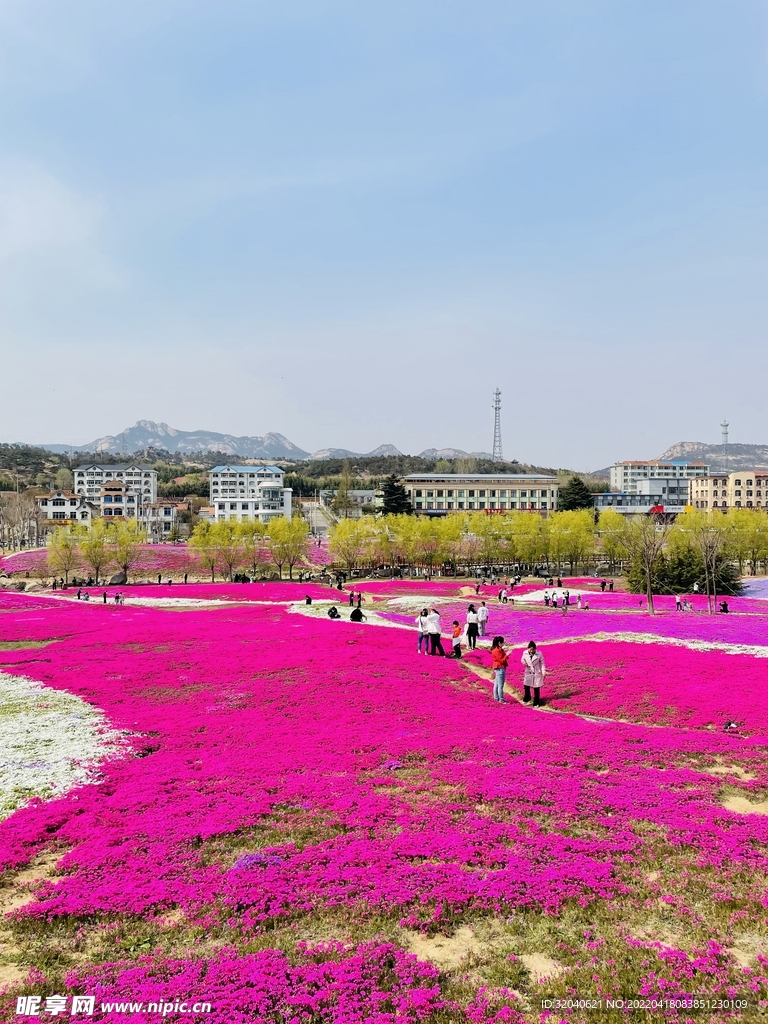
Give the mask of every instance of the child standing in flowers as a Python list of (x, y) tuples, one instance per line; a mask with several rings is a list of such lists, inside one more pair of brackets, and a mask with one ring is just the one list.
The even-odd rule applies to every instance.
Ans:
[(535, 641), (530, 641), (521, 659), (524, 670), (524, 678), (523, 682), (524, 688), (523, 703), (531, 703), (531, 689), (533, 689), (533, 706), (540, 706), (540, 688), (547, 671), (542, 654), (537, 649)]
[(454, 658), (461, 659), (461, 644), (462, 630), (458, 620), (454, 620), (453, 624), (452, 641)]
[(508, 664), (508, 657), (503, 647), (504, 637), (500, 636), (494, 636), (491, 649), (492, 666), (494, 673), (494, 691), (493, 696), (495, 700), (501, 703), (505, 703), (504, 698), (504, 690), (506, 671)]

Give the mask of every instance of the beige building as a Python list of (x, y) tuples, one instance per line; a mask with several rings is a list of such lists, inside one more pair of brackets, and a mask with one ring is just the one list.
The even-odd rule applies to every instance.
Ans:
[(763, 509), (768, 508), (768, 470), (742, 471), (726, 474), (720, 474), (689, 480), (689, 504), (695, 508), (704, 509), (750, 508)]
[(501, 512), (522, 510), (543, 513), (556, 510), (558, 501), (558, 477), (532, 474), (447, 474), (425, 473), (406, 476), (402, 482), (415, 512), (436, 515), (457, 511), (474, 511)]

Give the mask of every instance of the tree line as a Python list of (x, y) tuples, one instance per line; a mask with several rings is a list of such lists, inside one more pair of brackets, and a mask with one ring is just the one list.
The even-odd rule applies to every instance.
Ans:
[(628, 573), (630, 584), (639, 592), (646, 593), (652, 611), (653, 593), (689, 592), (696, 582), (707, 595), (735, 593), (739, 587), (738, 577), (747, 569), (755, 575), (768, 561), (768, 515), (746, 509), (733, 509), (727, 514), (690, 511), (679, 516), (673, 525), (653, 516), (628, 518), (609, 508), (597, 518), (591, 509), (552, 512), (547, 518), (522, 511), (490, 516), (484, 513), (456, 513), (434, 518), (402, 514), (339, 520), (330, 531), (330, 553), (347, 570), (389, 566), (418, 568), (427, 572), (466, 570), (476, 567), (553, 566), (559, 574), (566, 568), (571, 575), (597, 567), (608, 573)]

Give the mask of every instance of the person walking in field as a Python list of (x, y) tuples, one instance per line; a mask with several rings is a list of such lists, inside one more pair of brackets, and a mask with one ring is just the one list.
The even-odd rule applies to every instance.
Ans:
[(441, 634), (440, 617), (437, 610), (434, 607), (427, 616), (427, 629), (429, 634), (430, 646), (430, 655), (437, 655), (445, 657), (445, 653), (442, 645)]
[(424, 607), (415, 621), (418, 630), (417, 653), (422, 654), (422, 641), (424, 645), (424, 653), (429, 654), (429, 648), (428, 609)]
[(523, 684), (524, 688), (523, 703), (531, 703), (531, 691), (533, 691), (533, 706), (537, 707), (541, 705), (540, 694), (540, 689), (546, 674), (546, 669), (543, 657), (534, 641), (530, 641), (522, 657), (521, 661), (524, 668), (524, 675)]
[(479, 619), (474, 604), (470, 604), (468, 608), (466, 619), (467, 627), (467, 636), (468, 646), (470, 650), (475, 650), (477, 645), (477, 639), (479, 631)]
[(489, 614), (489, 611), (485, 602), (483, 601), (477, 611), (479, 630), (481, 636), (485, 636)]
[(453, 656), (457, 659), (461, 659), (461, 644), (462, 630), (458, 620), (454, 620), (453, 623), (452, 642), (453, 648)]
[(504, 637), (500, 636), (494, 636), (492, 643), (491, 652), (492, 666), (494, 673), (494, 686), (493, 699), (500, 703), (505, 703), (504, 696), (504, 689), (508, 658), (507, 654), (503, 647)]

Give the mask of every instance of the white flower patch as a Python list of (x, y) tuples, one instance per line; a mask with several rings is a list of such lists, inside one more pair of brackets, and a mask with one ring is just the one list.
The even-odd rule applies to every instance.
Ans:
[(0, 672), (0, 821), (34, 797), (49, 799), (60, 796), (75, 786), (96, 780), (98, 764), (119, 754), (125, 749), (125, 734), (110, 728), (104, 714), (72, 694), (51, 689), (33, 680)]

